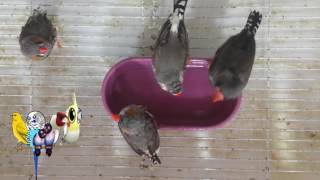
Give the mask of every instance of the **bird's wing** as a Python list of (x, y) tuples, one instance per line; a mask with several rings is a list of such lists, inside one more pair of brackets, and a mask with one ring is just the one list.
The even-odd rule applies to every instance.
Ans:
[(184, 22), (184, 21), (181, 21), (179, 26), (178, 37), (180, 41), (185, 48), (187, 51), (189, 47), (189, 45), (188, 33)]
[(54, 144), (55, 142), (54, 143), (55, 139), (55, 132), (54, 131), (50, 132), (50, 133), (46, 135), (44, 143), (45, 143), (45, 146), (49, 146)]
[(154, 50), (153, 57), (155, 57), (159, 52), (157, 51), (160, 51), (160, 47), (168, 43), (169, 38), (170, 34), (171, 23), (169, 19), (163, 24), (163, 25), (161, 29), (158, 37), (156, 41), (154, 46)]
[(121, 121), (118, 123), (119, 129), (123, 137), (127, 143), (131, 148), (134, 151), (139, 155), (141, 156), (143, 155), (147, 155), (142, 149), (141, 151), (141, 146), (140, 148), (138, 144), (135, 143), (137, 142), (136, 139), (137, 137), (136, 133), (127, 128), (123, 126), (122, 122)]
[[(218, 74), (220, 71), (218, 73), (217, 68), (219, 70), (227, 68), (225, 66), (225, 65), (229, 65), (232, 63), (234, 63), (234, 61), (232, 62), (226, 62), (225, 58), (222, 57), (224, 57), (226, 53), (224, 52), (226, 51), (232, 47), (233, 41), (238, 37), (234, 36), (232, 36), (226, 40), (217, 50), (213, 59), (213, 61), (210, 65), (209, 70), (210, 74), (216, 76), (217, 72)], [(227, 52), (228, 56), (230, 53)]]
[(151, 150), (150, 154), (153, 154), (159, 148), (160, 144), (160, 139), (156, 125), (154, 122), (153, 118), (151, 117), (147, 114), (146, 118), (145, 129), (145, 135), (147, 136), (148, 140), (148, 145), (150, 152)]
[(158, 38), (156, 42), (156, 45), (161, 45), (161, 46), (167, 43), (169, 38), (170, 33), (171, 23), (169, 19), (168, 18), (161, 28)]
[(16, 127), (17, 132), (17, 136), (19, 137), (15, 137), (20, 141), (22, 141), (22, 143), (27, 144), (27, 137), (28, 131), (24, 123), (22, 122), (20, 123), (18, 123)]
[(25, 126), (24, 122), (20, 122), (22, 123), (18, 123), (16, 127), (17, 131), (18, 131), (23, 134), (26, 135), (27, 135), (28, 131), (26, 125)]
[(186, 57), (184, 57), (185, 59), (183, 68), (184, 67), (186, 67), (187, 59), (189, 55), (189, 44), (188, 33), (186, 27), (184, 23), (184, 21), (181, 21), (179, 26), (178, 35), (179, 40), (183, 47), (186, 53), (185, 52)]

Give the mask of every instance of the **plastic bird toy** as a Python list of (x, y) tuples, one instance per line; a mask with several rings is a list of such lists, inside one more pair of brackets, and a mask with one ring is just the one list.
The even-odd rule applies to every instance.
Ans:
[(63, 135), (62, 142), (73, 143), (74, 143), (79, 139), (80, 133), (80, 122), (82, 118), (82, 112), (80, 108), (78, 106), (75, 93), (73, 95), (73, 102), (67, 109), (65, 113), (63, 112), (59, 112), (55, 115), (52, 116), (50, 123), (53, 127), (58, 127), (62, 128), (63, 126)]
[(18, 112), (14, 112), (12, 115), (12, 130), (15, 137), (18, 140), (17, 151), (22, 144), (27, 144), (27, 140), (28, 130), (26, 125), (21, 116)]
[[(40, 156), (41, 152), (41, 150), (45, 144), (44, 141), (45, 138), (47, 133), (49, 133), (46, 127), (49, 125), (52, 126), (49, 124), (45, 124), (45, 118), (44, 116), (41, 112), (37, 111), (31, 111), (27, 116), (28, 137), (28, 143), (30, 147), (31, 147), (33, 152), (34, 162), (35, 179), (37, 180), (38, 168), (38, 156)], [(57, 130), (57, 135), (58, 137), (59, 133)], [(52, 144), (49, 146), (52, 147)]]
[(35, 179), (37, 180), (38, 168), (38, 157), (41, 153), (41, 149), (45, 148), (47, 156), (51, 156), (53, 146), (56, 142), (59, 136), (59, 130), (53, 130), (51, 125), (48, 123), (46, 123), (44, 115), (38, 111), (33, 111), (28, 114), (26, 120), (26, 124), (23, 120), (20, 114), (16, 112), (12, 114), (12, 127), (14, 136), (16, 137), (19, 143), (26, 144), (31, 148), (33, 153), (34, 159), (34, 169)]
[(52, 153), (53, 145), (57, 142), (59, 135), (59, 131), (57, 130), (53, 130), (53, 129), (50, 123), (46, 123), (44, 129), (45, 134), (46, 132), (46, 136), (44, 138), (44, 143), (46, 151), (46, 154), (50, 157)]

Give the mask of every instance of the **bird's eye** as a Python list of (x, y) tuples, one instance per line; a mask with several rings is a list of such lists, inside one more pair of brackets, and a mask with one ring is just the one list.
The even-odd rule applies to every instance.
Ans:
[(35, 116), (34, 114), (33, 119), (36, 119), (36, 115)]
[(73, 122), (75, 119), (76, 113), (74, 108), (70, 108), (70, 109), (68, 113), (69, 119)]
[(217, 81), (215, 84), (215, 86), (221, 86), (222, 85), (221, 81)]

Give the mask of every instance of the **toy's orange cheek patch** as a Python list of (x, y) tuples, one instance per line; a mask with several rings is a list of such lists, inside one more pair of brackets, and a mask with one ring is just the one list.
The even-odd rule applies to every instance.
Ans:
[(118, 123), (120, 120), (120, 116), (116, 114), (112, 114), (112, 119), (116, 122)]

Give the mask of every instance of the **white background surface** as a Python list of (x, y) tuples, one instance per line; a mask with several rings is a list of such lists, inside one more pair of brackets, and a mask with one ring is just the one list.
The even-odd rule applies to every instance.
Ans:
[[(30, 109), (42, 111), (47, 115), (60, 111), (64, 111), (71, 101), (72, 92), (76, 90), (79, 105), (83, 110), (83, 117), (81, 137), (77, 144), (60, 147), (55, 147), (51, 158), (44, 157), (40, 158), (39, 179), (44, 180), (58, 179), (69, 180), (155, 179), (190, 180), (202, 179), (293, 180), (319, 180), (320, 170), (320, 110), (319, 96), (320, 78), (320, 40), (320, 1), (316, 0), (189, 0), (186, 16), (186, 24), (189, 32), (192, 57), (213, 57), (216, 50), (229, 36), (239, 32), (244, 25), (250, 10), (255, 9), (261, 11), (264, 15), (262, 24), (257, 34), (257, 51), (255, 64), (249, 84), (245, 91), (241, 110), (236, 119), (224, 128), (210, 132), (185, 132), (161, 131), (161, 149), (160, 153), (163, 163), (160, 167), (141, 170), (138, 167), (140, 160), (129, 148), (121, 137), (117, 128), (104, 111), (100, 97), (100, 84), (105, 74), (111, 66), (123, 58), (131, 56), (148, 56), (152, 54), (150, 49), (161, 25), (172, 8), (171, 0), (36, 0), (0, 0), (0, 168), (1, 180), (26, 180), (33, 174), (33, 162), (30, 151), (15, 152), (15, 140), (11, 133), (11, 120), (9, 115), (16, 110), (25, 115)], [(64, 49), (56, 49), (48, 60), (38, 62), (27, 60), (21, 55), (18, 43), (18, 36), (33, 8), (37, 7), (40, 2), (45, 7), (59, 29)]]

